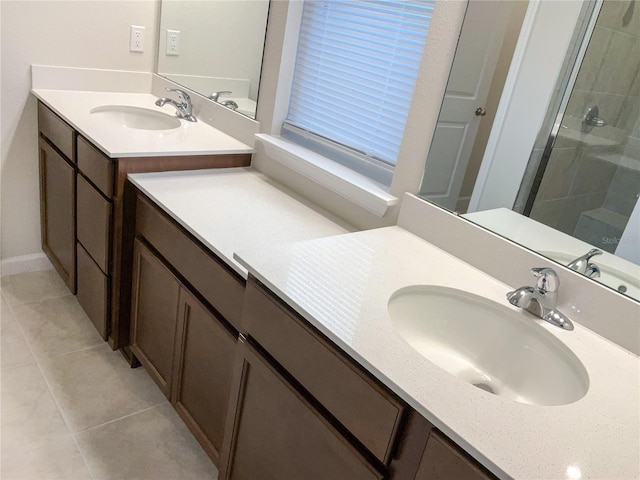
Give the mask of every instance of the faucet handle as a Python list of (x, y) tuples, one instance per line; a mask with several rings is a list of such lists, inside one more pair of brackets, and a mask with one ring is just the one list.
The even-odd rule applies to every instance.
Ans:
[(531, 271), (532, 275), (537, 278), (536, 286), (538, 290), (542, 293), (556, 293), (558, 290), (560, 282), (558, 277), (556, 273), (552, 268), (546, 267), (539, 267), (537, 268), (532, 268)]
[(593, 256), (601, 255), (603, 254), (602, 250), (596, 248), (592, 248), (586, 255), (586, 260), (590, 260)]
[(179, 98), (184, 102), (188, 104), (190, 104), (191, 99), (187, 92), (183, 90), (175, 88), (172, 88), (166, 87), (166, 91), (179, 93), (178, 94)]

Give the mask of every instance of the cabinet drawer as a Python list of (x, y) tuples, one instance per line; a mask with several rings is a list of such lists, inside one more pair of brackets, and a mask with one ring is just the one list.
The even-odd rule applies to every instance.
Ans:
[(111, 203), (103, 198), (82, 176), (78, 175), (77, 184), (77, 236), (78, 240), (104, 273), (110, 274), (109, 255), (109, 245), (112, 207)]
[(108, 297), (109, 299), (109, 279), (100, 269), (91, 258), (84, 248), (78, 242), (77, 247), (77, 299), (103, 339), (107, 339)]
[(136, 220), (137, 232), (146, 238), (157, 250), (185, 279), (200, 294), (236, 329), (240, 329), (244, 289), (244, 282), (224, 265), (222, 261), (216, 258), (195, 243), (162, 213), (143, 198), (138, 197), (136, 212)]
[(384, 464), (388, 463), (404, 407), (402, 402), (355, 366), (308, 325), (306, 321), (291, 312), (251, 278), (246, 288), (243, 324), (246, 331), (318, 401)]
[(39, 131), (63, 153), (69, 159), (75, 162), (74, 147), (74, 130), (51, 110), (39, 101), (38, 106), (38, 125)]
[(113, 195), (114, 187), (114, 168), (113, 161), (107, 157), (82, 137), (78, 137), (77, 146), (77, 161), (79, 170), (106, 196), (110, 199)]

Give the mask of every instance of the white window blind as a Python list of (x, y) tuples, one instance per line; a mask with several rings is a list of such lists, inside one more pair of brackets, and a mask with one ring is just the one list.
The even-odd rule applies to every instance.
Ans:
[(371, 157), (391, 165), (396, 163), (434, 6), (436, 0), (306, 0), (304, 6), (291, 97), (284, 130), (290, 125), (358, 151), (366, 158)]

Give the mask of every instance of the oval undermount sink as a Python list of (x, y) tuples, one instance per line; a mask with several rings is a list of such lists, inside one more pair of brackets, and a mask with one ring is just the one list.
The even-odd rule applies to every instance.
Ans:
[(563, 343), (535, 322), (533, 317), (481, 297), (455, 289), (435, 286), (410, 286), (398, 290), (389, 299), (388, 308), (394, 328), (417, 352), (449, 373), (483, 390), (520, 403), (540, 405), (563, 405), (577, 401), (586, 394), (589, 384), (588, 374), (581, 362)]
[(165, 130), (174, 129), (180, 126), (181, 122), (177, 117), (168, 115), (164, 113), (145, 108), (139, 107), (120, 105), (106, 105), (93, 108), (89, 112), (93, 115), (99, 114), (104, 119), (108, 121), (113, 122), (125, 128), (145, 130)]

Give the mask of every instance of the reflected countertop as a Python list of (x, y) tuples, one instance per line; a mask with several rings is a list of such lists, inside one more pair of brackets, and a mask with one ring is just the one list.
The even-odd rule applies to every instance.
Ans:
[(65, 90), (33, 89), (32, 93), (46, 105), (111, 158), (139, 157), (183, 155), (234, 154), (253, 153), (253, 148), (243, 143), (202, 121), (192, 122), (181, 120), (180, 127), (169, 130), (142, 130), (115, 126), (107, 122), (98, 115), (93, 115), (89, 112), (96, 107), (110, 105), (139, 107), (167, 114), (173, 115), (175, 110), (171, 106), (159, 107), (154, 104), (158, 97), (147, 93), (130, 93)]

